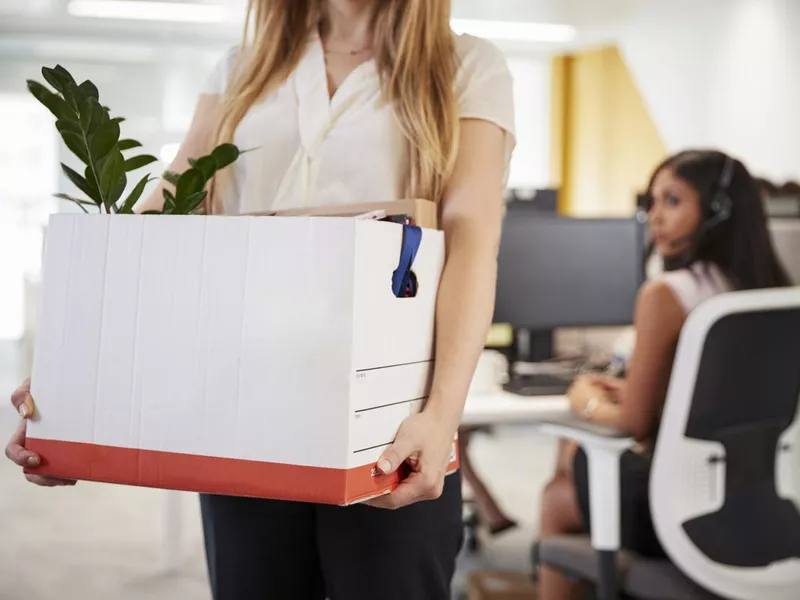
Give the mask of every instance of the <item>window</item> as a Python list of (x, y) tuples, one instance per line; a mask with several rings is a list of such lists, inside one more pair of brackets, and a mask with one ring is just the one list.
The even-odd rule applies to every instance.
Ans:
[(25, 95), (0, 95), (0, 258), (0, 325), (0, 339), (18, 339), (22, 337), (26, 312), (36, 307), (25, 307), (25, 279), (38, 279), (40, 269), (43, 227), (49, 214), (56, 209), (56, 201), (51, 197), (57, 185), (58, 145), (57, 133), (48, 112), (34, 99)]
[(514, 92), (517, 145), (511, 162), (508, 187), (533, 189), (548, 187), (550, 182), (549, 164), (550, 138), (550, 65), (548, 59), (510, 56), (509, 66), (514, 78)]

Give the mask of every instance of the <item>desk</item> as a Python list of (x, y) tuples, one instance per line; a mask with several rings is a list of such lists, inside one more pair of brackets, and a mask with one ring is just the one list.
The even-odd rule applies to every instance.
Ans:
[(570, 415), (568, 399), (564, 396), (521, 396), (503, 391), (488, 395), (471, 396), (467, 399), (462, 419), (462, 426), (474, 426), (504, 424), (534, 424), (543, 422), (563, 419)]

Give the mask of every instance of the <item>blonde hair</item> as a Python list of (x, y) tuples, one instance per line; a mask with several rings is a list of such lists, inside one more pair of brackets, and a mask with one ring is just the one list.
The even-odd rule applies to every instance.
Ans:
[[(450, 25), (450, 0), (378, 0), (374, 22), (375, 47), (374, 56), (380, 74), (383, 98), (391, 104), (394, 115), (407, 142), (408, 151), (405, 196), (437, 201), (441, 198), (455, 159), (458, 133), (458, 118), (454, 90), (456, 55)], [(225, 94), (214, 138), (216, 143), (231, 142), (236, 129), (252, 105), (281, 85), (300, 62), (310, 35), (326, 18), (326, 0), (248, 0), (246, 24), (238, 61)], [(218, 212), (218, 202), (213, 200), (206, 212)], [(252, 45), (248, 42), (252, 32)]]

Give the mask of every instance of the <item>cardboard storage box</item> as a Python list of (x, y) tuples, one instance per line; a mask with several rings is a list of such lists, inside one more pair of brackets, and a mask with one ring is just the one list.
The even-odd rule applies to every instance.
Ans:
[(526, 573), (514, 572), (478, 571), (470, 573), (468, 580), (468, 600), (534, 600), (538, 598), (535, 584)]
[[(37, 417), (28, 427), (27, 446), (44, 457), (39, 474), (174, 489), (340, 504), (349, 504), (396, 488), (399, 476), (378, 476), (373, 467), (405, 418), (419, 410), (428, 393), (432, 371), (435, 300), (444, 257), (443, 233), (425, 229), (413, 268), (420, 284), (416, 298), (396, 298), (391, 289), (392, 274), (398, 265), (404, 227), (377, 221), (319, 217), (80, 215), (52, 215), (45, 245), (42, 298), (32, 377)], [(454, 444), (451, 468), (458, 466)]]
[(423, 228), (438, 229), (438, 208), (436, 204), (430, 201), (418, 199), (407, 199), (389, 202), (377, 203), (366, 203), (350, 205), (329, 205), (311, 208), (293, 209), (255, 214), (265, 216), (295, 216), (299, 215), (316, 216), (355, 216), (373, 211), (382, 210), (388, 215), (407, 215), (413, 217), (416, 224)]

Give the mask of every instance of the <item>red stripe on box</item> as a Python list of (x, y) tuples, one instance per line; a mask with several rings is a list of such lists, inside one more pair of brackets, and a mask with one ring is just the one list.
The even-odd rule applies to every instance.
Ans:
[(401, 474), (386, 476), (373, 474), (374, 464), (350, 469), (338, 469), (304, 466), (125, 448), (73, 442), (28, 438), (25, 446), (42, 457), (42, 466), (25, 471), (42, 475), (92, 481), (228, 495), (257, 497), (344, 505), (364, 498), (376, 496), (396, 488), (401, 478)]

